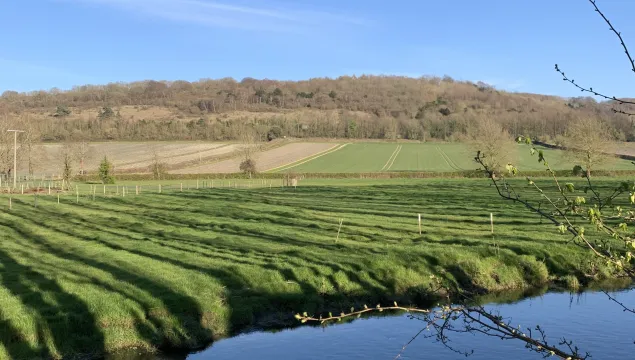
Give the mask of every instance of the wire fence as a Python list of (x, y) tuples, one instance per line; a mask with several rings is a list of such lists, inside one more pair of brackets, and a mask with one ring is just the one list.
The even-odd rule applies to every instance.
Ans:
[(297, 180), (275, 179), (232, 179), (192, 180), (178, 181), (170, 180), (162, 181), (158, 180), (152, 181), (135, 182), (129, 181), (118, 184), (74, 183), (69, 183), (62, 180), (44, 180), (18, 183), (14, 188), (13, 183), (5, 183), (0, 189), (0, 193), (16, 196), (25, 195), (53, 195), (57, 194), (83, 196), (125, 196), (169, 192), (182, 192), (197, 189), (210, 189), (214, 188), (231, 189), (270, 188), (276, 187), (297, 186)]

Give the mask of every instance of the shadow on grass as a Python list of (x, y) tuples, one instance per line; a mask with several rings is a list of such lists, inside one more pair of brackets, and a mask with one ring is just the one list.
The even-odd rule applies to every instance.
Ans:
[(0, 320), (0, 340), (13, 359), (24, 359), (47, 358), (72, 353), (79, 349), (87, 350), (91, 353), (101, 354), (104, 350), (104, 341), (103, 334), (89, 308), (77, 297), (64, 291), (55, 280), (31, 267), (22, 265), (5, 251), (0, 250), (0, 265), (2, 263), (1, 284), (11, 295), (20, 300), (25, 311), (40, 315), (35, 317), (35, 338), (25, 339), (22, 330), (18, 330), (7, 320)]
[[(17, 235), (35, 245), (43, 252), (90, 267), (104, 271), (119, 281), (141, 289), (161, 301), (168, 311), (168, 315), (156, 310), (146, 304), (144, 317), (145, 321), (137, 316), (133, 325), (140, 336), (149, 343), (164, 349), (188, 347), (194, 348), (205, 346), (214, 336), (204, 323), (206, 314), (202, 314), (198, 303), (189, 297), (178, 293), (164, 285), (136, 274), (129, 270), (55, 246), (45, 238), (31, 231), (27, 226), (31, 219), (23, 216), (20, 222), (0, 221), (0, 226), (13, 230)], [(54, 346), (64, 354), (103, 354), (105, 347), (103, 336), (99, 326), (95, 323), (94, 314), (88, 310), (87, 304), (77, 298), (65, 293), (52, 281), (27, 268), (17, 268), (19, 264), (0, 252), (0, 260), (3, 264), (14, 265), (15, 277), (19, 278), (31, 276), (36, 278), (42, 285), (34, 289), (15, 281), (3, 274), (3, 285), (22, 299), (23, 304), (34, 310), (42, 322), (42, 330), (50, 334), (55, 342)], [(166, 327), (167, 317), (175, 317), (181, 326), (176, 329)], [(48, 302), (42, 300), (45, 293), (60, 301)], [(8, 338), (18, 338), (23, 335), (19, 332), (7, 333)], [(11, 344), (6, 344), (13, 348), (24, 348)], [(30, 358), (26, 356), (15, 358)]]
[[(77, 284), (97, 287), (107, 293), (115, 293), (143, 308), (142, 314), (130, 313), (131, 325), (140, 340), (163, 349), (200, 347), (217, 335), (211, 330), (214, 326), (230, 331), (259, 327), (283, 327), (294, 323), (292, 314), (299, 311), (319, 313), (349, 309), (351, 305), (392, 301), (400, 297), (421, 305), (433, 300), (421, 288), (421, 269), (433, 271), (446, 267), (447, 279), (462, 287), (470, 284), (470, 275), (461, 268), (448, 265), (456, 248), (474, 257), (493, 257), (488, 238), (476, 234), (469, 240), (452, 238), (438, 229), (430, 229), (420, 238), (403, 229), (402, 223), (414, 207), (428, 209), (430, 213), (449, 210), (455, 216), (475, 216), (467, 207), (450, 206), (465, 198), (460, 187), (450, 186), (439, 191), (434, 199), (417, 198), (418, 187), (385, 187), (367, 188), (299, 188), (297, 192), (258, 190), (213, 190), (120, 198), (101, 198), (95, 202), (85, 201), (78, 205), (65, 201), (61, 208), (51, 201), (34, 209), (18, 202), (11, 213), (0, 215), (0, 226), (17, 238), (16, 242), (33, 251), (30, 260), (35, 266), (22, 265), (17, 250), (9, 251), (0, 245), (2, 286), (32, 312), (37, 321), (36, 340), (25, 339), (25, 331), (6, 319), (9, 315), (0, 311), (0, 339), (13, 357), (53, 356), (53, 349), (66, 354), (107, 351), (103, 328), (86, 299), (67, 293), (54, 278), (59, 273), (72, 273)], [(138, 259), (142, 266), (164, 265), (183, 275), (205, 277), (222, 287), (222, 294), (189, 296), (179, 287), (142, 273), (126, 262)], [(503, 243), (501, 262), (514, 267), (517, 254), (545, 258), (550, 273), (570, 273), (576, 265), (532, 245), (530, 236), (518, 236), (517, 244)], [(344, 228), (347, 238), (336, 243), (333, 238), (337, 226), (325, 216), (316, 217), (311, 211), (348, 214), (354, 219)], [(118, 289), (107, 281), (82, 274), (82, 267), (99, 270), (115, 282), (148, 294), (153, 302), (133, 291)], [(488, 220), (465, 218), (447, 224), (451, 231), (460, 232), (461, 224), (473, 231)], [(66, 269), (37, 258), (38, 252), (77, 264), (77, 269)], [(258, 286), (259, 278), (249, 278), (249, 271), (254, 276), (276, 276), (282, 288), (268, 289)], [(222, 301), (228, 317), (221, 320), (201, 304)], [(510, 218), (497, 223), (510, 227), (533, 225), (510, 214)], [(475, 194), (470, 201), (501, 208), (491, 197)], [(341, 289), (338, 276), (346, 278), (356, 290)], [(364, 219), (367, 215), (382, 217), (380, 225), (374, 218)], [(540, 240), (541, 246), (555, 244), (550, 240)], [(83, 252), (81, 246), (89, 246), (92, 252)], [(48, 339), (35, 346), (39, 338)], [(402, 271), (401, 278), (392, 272)], [(226, 321), (221, 326), (213, 321)], [(320, 288), (322, 280), (327, 290)]]

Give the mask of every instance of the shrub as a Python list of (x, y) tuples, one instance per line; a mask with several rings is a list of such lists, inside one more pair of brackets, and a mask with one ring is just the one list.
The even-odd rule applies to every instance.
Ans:
[(115, 183), (115, 179), (112, 173), (112, 162), (111, 164), (105, 155), (104, 158), (100, 164), (98, 172), (99, 172), (99, 176), (102, 183), (105, 184), (113, 184)]
[(239, 167), (240, 171), (246, 174), (250, 177), (251, 177), (251, 175), (256, 173), (256, 164), (254, 160), (252, 159), (244, 159), (246, 160), (242, 161)]
[(281, 136), (282, 132), (281, 128), (277, 126), (274, 126), (268, 131), (267, 136), (268, 141), (271, 141)]

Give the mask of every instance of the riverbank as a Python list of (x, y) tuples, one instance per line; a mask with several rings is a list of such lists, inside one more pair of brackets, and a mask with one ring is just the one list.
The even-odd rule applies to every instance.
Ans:
[[(98, 355), (130, 347), (152, 351), (158, 348), (199, 348), (213, 339), (254, 327), (268, 327), (287, 324), (298, 311), (317, 312), (346, 310), (355, 305), (400, 302), (424, 303), (433, 299), (431, 274), (454, 287), (482, 293), (534, 287), (573, 277), (580, 282), (611, 277), (610, 271), (585, 250), (568, 244), (569, 237), (559, 235), (556, 229), (518, 207), (500, 200), (485, 180), (406, 180), (398, 179), (355, 185), (324, 181), (318, 186), (279, 188), (174, 190), (123, 197), (112, 196), (82, 197), (77, 204), (75, 196), (62, 197), (59, 205), (55, 197), (40, 196), (36, 208), (31, 197), (14, 197), (12, 210), (0, 213), (0, 261), (2, 265), (0, 285), (0, 358), (51, 358)], [(420, 234), (417, 215), (423, 215)], [(494, 234), (491, 230), (490, 214), (494, 217)]]

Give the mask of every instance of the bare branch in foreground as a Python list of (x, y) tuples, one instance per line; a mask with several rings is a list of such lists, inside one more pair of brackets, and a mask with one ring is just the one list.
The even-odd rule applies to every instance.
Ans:
[(501, 316), (490, 312), (481, 306), (456, 306), (445, 305), (436, 310), (425, 310), (412, 307), (400, 307), (395, 302), (394, 306), (383, 307), (379, 305), (373, 308), (365, 307), (361, 310), (345, 313), (335, 316), (331, 314), (326, 317), (316, 317), (305, 314), (296, 314), (295, 317), (302, 322), (319, 322), (323, 324), (352, 317), (360, 317), (363, 313), (390, 311), (399, 311), (411, 313), (410, 318), (419, 319), (427, 324), (405, 344), (395, 358), (399, 359), (407, 347), (425, 331), (432, 331), (431, 335), (423, 335), (427, 338), (432, 338), (441, 343), (447, 348), (459, 354), (467, 356), (473, 354), (474, 350), (467, 351), (454, 348), (450, 343), (449, 333), (466, 333), (481, 334), (506, 340), (514, 339), (524, 342), (527, 349), (547, 357), (554, 356), (561, 359), (572, 360), (588, 359), (589, 353), (581, 354), (580, 350), (569, 341), (564, 338), (556, 345), (550, 344), (543, 329), (538, 326), (522, 331), (519, 325), (515, 327)]
[[(621, 32), (617, 31), (611, 22), (599, 8), (597, 5), (596, 0), (588, 0), (593, 5), (595, 13), (596, 11), (608, 26), (610, 31), (614, 33), (618, 39), (624, 51), (629, 63), (630, 68), (635, 74), (635, 62), (629, 51), (629, 50), (621, 34)], [(602, 93), (596, 91), (591, 87), (585, 87), (577, 84), (574, 79), (567, 77), (563, 71), (559, 67), (557, 63), (555, 66), (555, 70), (562, 75), (564, 81), (567, 81), (583, 92), (587, 92), (607, 100), (615, 101), (620, 105), (628, 104), (635, 105), (635, 102), (627, 100), (620, 99), (613, 96), (608, 96)], [(613, 112), (630, 116), (635, 115), (635, 113), (625, 111), (613, 108)]]

